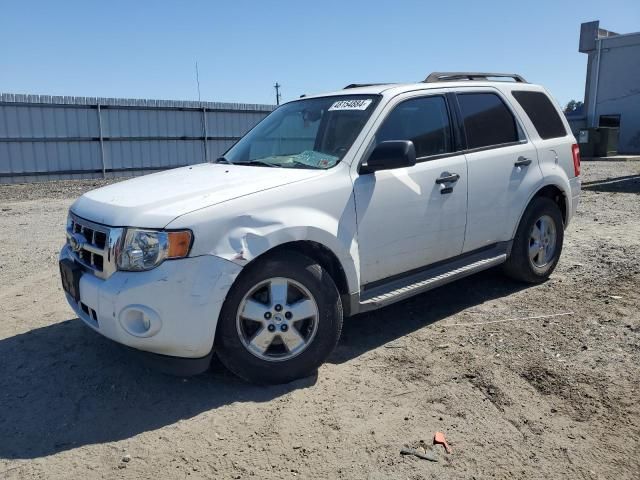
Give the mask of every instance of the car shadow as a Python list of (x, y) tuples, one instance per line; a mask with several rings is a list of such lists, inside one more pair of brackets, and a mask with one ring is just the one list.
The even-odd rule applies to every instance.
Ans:
[(603, 179), (605, 180), (600, 180), (582, 183), (582, 189), (590, 191), (613, 193), (640, 193), (640, 174), (632, 175)]
[(193, 417), (203, 412), (236, 402), (265, 402), (296, 389), (306, 388), (316, 383), (317, 375), (285, 385), (265, 387), (250, 385), (234, 377), (216, 362), (208, 373), (188, 378), (172, 377), (146, 367), (141, 363), (138, 355), (90, 330), (77, 318), (0, 340), (0, 459), (32, 459), (87, 445), (121, 440)]
[[(216, 362), (208, 373), (186, 379), (168, 376), (144, 366), (131, 351), (100, 336), (84, 326), (80, 320), (73, 319), (0, 340), (0, 459), (32, 459), (87, 445), (121, 440), (193, 417), (203, 412), (236, 402), (265, 402), (297, 389), (309, 388), (316, 383), (317, 375), (285, 385), (264, 387), (246, 384), (229, 373)], [(507, 295), (525, 287), (489, 271), (372, 313), (359, 315), (345, 321), (342, 338), (329, 362), (342, 363), (455, 313), (491, 299)]]

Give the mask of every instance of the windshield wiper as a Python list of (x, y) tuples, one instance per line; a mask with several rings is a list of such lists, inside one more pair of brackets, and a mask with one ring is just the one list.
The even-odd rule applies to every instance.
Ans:
[(249, 161), (243, 162), (238, 162), (233, 165), (243, 165), (258, 166), (277, 167), (281, 167), (281, 165), (264, 161), (262, 160), (253, 160)]
[(274, 167), (283, 168), (299, 168), (320, 169), (324, 169), (321, 167), (312, 165), (293, 159), (291, 159), (289, 163), (292, 166), (286, 167), (286, 165), (276, 163), (268, 162), (264, 160), (256, 159), (248, 161), (239, 161), (236, 163), (230, 162), (226, 157), (222, 156), (215, 160), (215, 163), (223, 164), (240, 165), (259, 166)]

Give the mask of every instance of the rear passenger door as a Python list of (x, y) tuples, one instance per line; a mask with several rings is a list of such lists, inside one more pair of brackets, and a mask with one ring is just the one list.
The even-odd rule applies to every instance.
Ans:
[(463, 252), (468, 252), (501, 242), (511, 240), (522, 210), (533, 189), (542, 177), (538, 162), (537, 150), (526, 136), (524, 131), (505, 98), (496, 89), (487, 88), (459, 91), (456, 96), (462, 123), (466, 138), (466, 155), (468, 170), (468, 219)]

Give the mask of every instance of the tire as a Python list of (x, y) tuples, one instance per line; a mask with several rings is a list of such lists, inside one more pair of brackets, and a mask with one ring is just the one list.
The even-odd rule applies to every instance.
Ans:
[[(282, 384), (313, 374), (333, 351), (340, 337), (343, 319), (343, 310), (340, 296), (336, 286), (330, 275), (313, 259), (294, 251), (278, 252), (246, 267), (235, 282), (223, 305), (216, 333), (216, 352), (222, 363), (232, 372), (248, 382), (259, 384)], [(276, 310), (282, 302), (276, 300), (288, 297), (280, 310)]]
[[(557, 265), (562, 250), (564, 235), (564, 226), (561, 212), (555, 202), (545, 197), (538, 197), (533, 199), (527, 208), (519, 224), (513, 243), (511, 253), (504, 266), (505, 273), (512, 278), (527, 283), (538, 284), (547, 280)], [(540, 232), (546, 232), (547, 239), (536, 242), (535, 237), (540, 237)], [(549, 244), (545, 247), (545, 242), (553, 242), (552, 254), (548, 248)], [(530, 254), (534, 254), (537, 249), (538, 253), (533, 259)], [(553, 226), (553, 232), (550, 232), (549, 226)]]

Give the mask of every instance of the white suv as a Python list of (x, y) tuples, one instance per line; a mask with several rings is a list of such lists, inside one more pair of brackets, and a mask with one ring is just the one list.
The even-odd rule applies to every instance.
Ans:
[(382, 307), (471, 274), (502, 264), (507, 274), (522, 282), (543, 282), (556, 267), (562, 248), (564, 230), (575, 212), (580, 190), (580, 153), (563, 115), (544, 88), (530, 84), (517, 75), (481, 73), (434, 73), (420, 84), (350, 85), (341, 91), (298, 99), (280, 106), (215, 162), (185, 167), (145, 176), (91, 191), (71, 205), (67, 227), (67, 243), (59, 256), (63, 284), (70, 305), (84, 322), (107, 338), (145, 352), (178, 374), (197, 373), (207, 369), (214, 351), (231, 371), (252, 382), (281, 383), (310, 374), (327, 358), (340, 338), (343, 317)]

